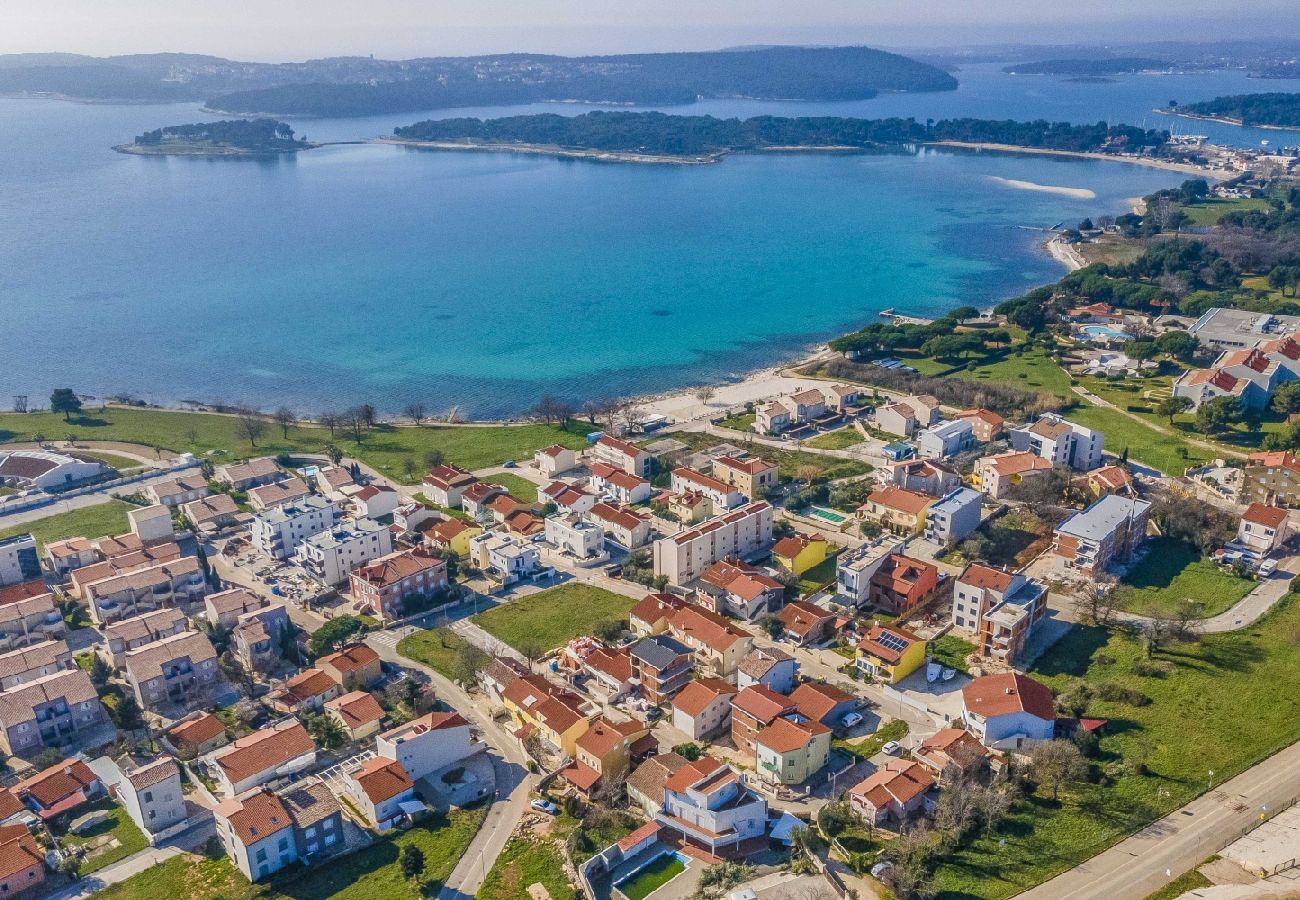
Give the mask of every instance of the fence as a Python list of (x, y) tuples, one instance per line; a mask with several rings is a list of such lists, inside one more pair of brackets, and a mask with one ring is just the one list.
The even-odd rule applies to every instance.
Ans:
[(134, 475), (96, 483), (54, 494), (44, 494), (13, 501), (0, 505), (0, 519), (8, 515), (52, 505), (70, 498), (109, 491), (114, 488), (133, 484), (159, 476), (197, 467), (201, 464), (192, 460), (182, 460), (169, 465), (151, 469)]

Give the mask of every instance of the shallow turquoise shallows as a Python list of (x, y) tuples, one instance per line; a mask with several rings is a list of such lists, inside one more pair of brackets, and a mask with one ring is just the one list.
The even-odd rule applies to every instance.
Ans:
[[(735, 156), (712, 166), (686, 167), (580, 162), (502, 154), (425, 152), (379, 145), (329, 147), (270, 162), (123, 156), (108, 148), (150, 127), (209, 118), (192, 105), (122, 106), (4, 99), (0, 104), (0, 400), (18, 392), (41, 398), (57, 385), (92, 394), (127, 392), (156, 401), (221, 400), (273, 407), (286, 402), (308, 412), (365, 401), (393, 411), (413, 399), (483, 417), (515, 415), (548, 391), (574, 399), (655, 391), (730, 377), (790, 357), (810, 343), (874, 319), (882, 308), (928, 316), (962, 302), (984, 306), (1060, 276), (1061, 268), (1041, 251), (1042, 228), (1127, 209), (1126, 199), (1180, 182), (1182, 175), (1117, 163), (983, 154)], [(294, 123), (310, 139), (374, 136), (420, 116)], [(870, 115), (898, 112), (899, 98), (882, 98), (879, 114), (867, 103), (808, 112)], [(790, 104), (715, 106), (709, 112), (799, 112)], [(1092, 190), (1089, 200), (1012, 185), (1006, 181)], [(957, 94), (906, 102), (950, 104)], [(1094, 90), (1058, 81), (1060, 90)]]

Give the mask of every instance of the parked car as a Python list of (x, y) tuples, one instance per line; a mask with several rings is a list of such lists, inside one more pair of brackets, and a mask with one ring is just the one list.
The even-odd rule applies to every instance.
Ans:
[(882, 748), (882, 752), (889, 755), (896, 755), (900, 753), (902, 749), (901, 745), (895, 741), (887, 741)]
[(535, 810), (546, 813), (550, 815), (558, 815), (559, 809), (555, 804), (545, 798), (531, 801), (530, 806)]
[(1277, 561), (1272, 559), (1266, 559), (1260, 566), (1258, 570), (1259, 577), (1270, 577), (1277, 569)]
[(852, 728), (863, 722), (863, 717), (860, 713), (852, 712), (844, 716), (842, 722), (843, 728)]

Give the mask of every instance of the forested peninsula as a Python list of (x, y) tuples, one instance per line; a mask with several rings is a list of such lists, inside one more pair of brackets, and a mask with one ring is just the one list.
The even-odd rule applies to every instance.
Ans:
[(540, 114), (489, 119), (461, 118), (422, 121), (393, 130), (397, 141), (448, 147), (489, 148), (518, 147), (650, 155), (666, 158), (715, 156), (731, 152), (795, 149), (871, 150), (934, 142), (986, 143), (1071, 152), (1139, 152), (1160, 147), (1168, 141), (1168, 132), (1121, 125), (951, 119), (923, 123), (910, 118), (864, 119), (832, 117), (784, 117), (762, 116), (743, 120), (700, 116), (682, 116), (651, 112), (596, 112), (575, 116)]
[(166, 126), (136, 136), (132, 143), (115, 147), (119, 152), (147, 155), (265, 156), (300, 151), (317, 145), (295, 137), (294, 131), (288, 124), (270, 119), (234, 120)]
[(1032, 74), (1082, 76), (1101, 76), (1119, 74), (1129, 74), (1138, 72), (1168, 70), (1171, 66), (1167, 61), (1141, 57), (1113, 57), (1098, 59), (1056, 59), (1022, 63), (1004, 67), (1002, 71), (1011, 74), (1027, 75)]
[(1300, 128), (1300, 93), (1271, 92), (1218, 97), (1211, 100), (1192, 103), (1160, 110), (1170, 114), (1212, 119), (1245, 126), (1287, 128)]

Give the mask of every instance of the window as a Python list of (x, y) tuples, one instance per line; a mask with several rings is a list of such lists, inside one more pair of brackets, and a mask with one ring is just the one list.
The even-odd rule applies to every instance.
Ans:
[(256, 857), (257, 862), (263, 862), (267, 859), (266, 848), (260, 848), (257, 852)]
[(282, 852), (288, 850), (288, 841), (287, 837), (282, 836), (279, 841), (279, 850)]
[(144, 801), (147, 803), (151, 803), (153, 799), (152, 792), (150, 791), (146, 791), (143, 796)]

